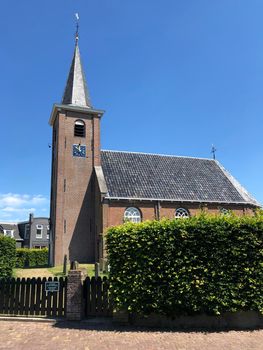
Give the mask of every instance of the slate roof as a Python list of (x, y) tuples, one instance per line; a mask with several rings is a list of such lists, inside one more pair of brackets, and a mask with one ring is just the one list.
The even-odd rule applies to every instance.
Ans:
[(79, 106), (83, 106), (91, 108), (91, 103), (89, 93), (87, 86), (84, 72), (83, 67), (81, 61), (80, 53), (78, 43), (76, 42), (74, 53), (67, 81), (66, 86), (62, 100), (62, 104), (75, 105)]
[(108, 191), (106, 198), (117, 199), (154, 199), (176, 201), (206, 202), (251, 204), (257, 206), (261, 206), (216, 160), (206, 159), (153, 154), (113, 151), (101, 151), (102, 163), (102, 168)]
[(17, 240), (23, 241), (23, 237), (22, 239), (19, 233), (18, 225), (17, 224), (9, 223), (0, 223), (1, 228), (4, 230), (13, 230), (13, 236), (14, 234), (13, 238), (15, 238)]

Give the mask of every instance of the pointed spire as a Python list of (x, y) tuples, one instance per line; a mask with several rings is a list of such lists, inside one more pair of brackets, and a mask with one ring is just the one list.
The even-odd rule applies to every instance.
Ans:
[(84, 72), (81, 61), (79, 48), (78, 44), (79, 38), (79, 26), (78, 21), (79, 17), (76, 13), (77, 23), (75, 37), (75, 48), (71, 66), (64, 94), (62, 101), (62, 104), (81, 106), (92, 108), (88, 90), (87, 86)]

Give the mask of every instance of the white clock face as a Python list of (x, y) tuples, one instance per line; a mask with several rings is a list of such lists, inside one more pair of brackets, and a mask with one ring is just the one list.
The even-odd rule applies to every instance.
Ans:
[(85, 158), (86, 156), (86, 147), (85, 145), (75, 144), (73, 146), (73, 157), (81, 157)]

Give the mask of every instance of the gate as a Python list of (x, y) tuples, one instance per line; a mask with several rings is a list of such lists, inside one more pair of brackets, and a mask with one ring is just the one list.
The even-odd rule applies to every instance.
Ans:
[[(65, 316), (66, 292), (67, 278), (41, 278), (22, 278), (0, 279), (0, 314), (4, 315), (39, 316), (60, 317)], [(59, 286), (58, 291), (52, 291), (46, 292), (46, 282), (59, 282)]]
[(99, 316), (108, 317), (112, 316), (112, 304), (111, 299), (109, 293), (109, 282), (106, 276), (102, 278), (100, 277), (97, 278), (93, 277), (87, 277), (84, 282), (83, 289), (84, 294), (85, 310), (85, 317), (95, 317)]

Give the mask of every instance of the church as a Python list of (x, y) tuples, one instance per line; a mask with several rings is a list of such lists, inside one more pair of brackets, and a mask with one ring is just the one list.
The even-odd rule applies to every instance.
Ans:
[(217, 160), (210, 159), (132, 152), (101, 150), (100, 141), (100, 122), (105, 111), (93, 107), (91, 102), (81, 61), (77, 33), (74, 54), (61, 104), (54, 104), (49, 121), (52, 131), (52, 160), (50, 222), (50, 263), (55, 266), (63, 264), (63, 260), (85, 263), (99, 262), (103, 267), (105, 262), (105, 234), (108, 227), (130, 221), (138, 223), (144, 220), (158, 220), (162, 218), (186, 218), (204, 211), (213, 214), (225, 214), (230, 210), (238, 215), (252, 214), (260, 205)]

